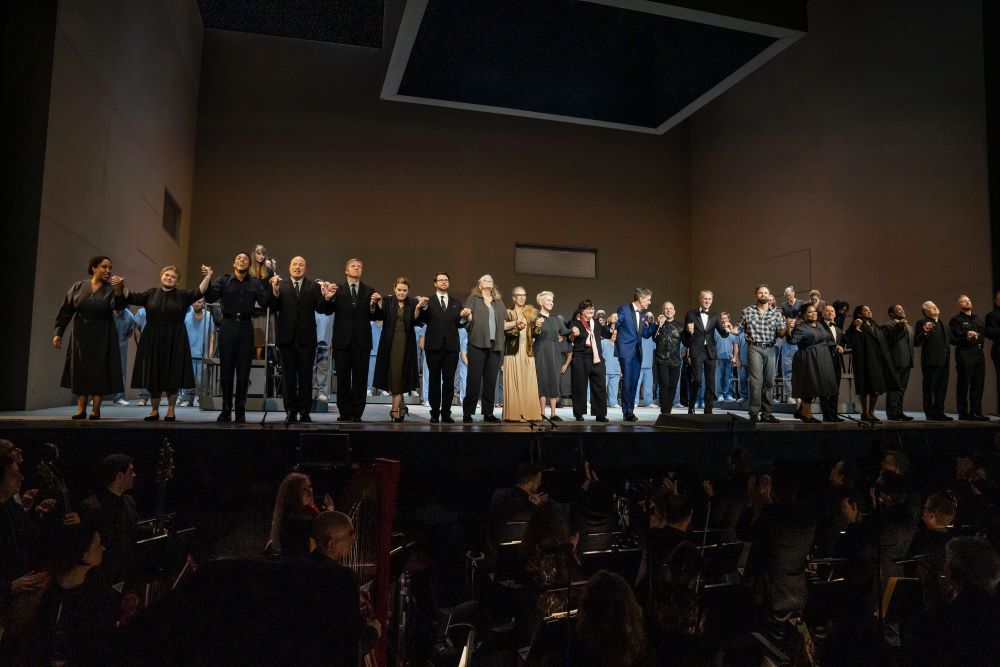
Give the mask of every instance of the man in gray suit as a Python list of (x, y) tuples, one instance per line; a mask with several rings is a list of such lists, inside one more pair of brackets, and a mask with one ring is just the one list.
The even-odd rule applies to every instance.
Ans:
[(908, 323), (903, 305), (897, 304), (890, 307), (888, 311), (890, 319), (882, 326), (889, 348), (889, 361), (893, 377), (888, 379), (889, 386), (886, 396), (886, 408), (887, 418), (892, 421), (909, 421), (914, 419), (903, 412), (903, 401), (914, 359), (914, 331)]

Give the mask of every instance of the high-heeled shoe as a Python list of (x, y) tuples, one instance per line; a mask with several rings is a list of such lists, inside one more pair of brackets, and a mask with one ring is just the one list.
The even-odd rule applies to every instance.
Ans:
[(399, 423), (403, 421), (404, 417), (400, 413), (400, 409), (393, 409), (389, 411), (392, 422)]

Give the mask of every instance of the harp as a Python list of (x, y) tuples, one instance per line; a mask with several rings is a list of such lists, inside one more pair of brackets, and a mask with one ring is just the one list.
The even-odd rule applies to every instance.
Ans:
[(373, 464), (364, 466), (354, 473), (344, 490), (341, 506), (347, 510), (357, 534), (357, 539), (350, 552), (343, 560), (343, 565), (353, 570), (361, 590), (368, 593), (371, 599), (370, 620), (377, 620), (383, 629), (372, 653), (376, 665), (386, 665), (387, 643), (389, 635), (390, 592), (392, 588), (390, 568), (390, 553), (392, 546), (392, 529), (395, 512), (401, 462), (387, 459), (376, 459)]

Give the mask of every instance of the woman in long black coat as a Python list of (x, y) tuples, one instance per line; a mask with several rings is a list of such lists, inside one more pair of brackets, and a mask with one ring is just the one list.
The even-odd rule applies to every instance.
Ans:
[(850, 327), (845, 330), (845, 340), (852, 349), (853, 368), (855, 391), (861, 400), (862, 414), (861, 419), (873, 423), (881, 421), (874, 415), (875, 405), (879, 395), (886, 392), (892, 377), (888, 364), (889, 354), (888, 344), (881, 328), (874, 320), (871, 309), (866, 305), (859, 305), (854, 312), (854, 318)]
[(141, 292), (127, 294), (128, 304), (146, 308), (147, 324), (143, 330), (138, 344), (131, 384), (132, 388), (146, 388), (150, 394), (151, 413), (143, 419), (154, 422), (160, 418), (158, 410), (162, 393), (167, 393), (168, 407), (165, 421), (174, 421), (177, 390), (195, 386), (192, 357), (184, 319), (189, 307), (203, 296), (210, 283), (212, 274), (211, 268), (202, 266), (203, 280), (195, 291), (176, 288), (179, 275), (175, 266), (165, 266), (160, 273), (160, 286)]
[(408, 296), (410, 284), (408, 278), (400, 277), (395, 280), (393, 300), (383, 306), (384, 316), (375, 364), (373, 386), (377, 389), (388, 391), (392, 394), (391, 418), (395, 422), (402, 422), (409, 410), (404, 403), (404, 394), (415, 389), (419, 386), (415, 327), (423, 324), (423, 312), (427, 305), (427, 298), (416, 299)]
[[(838, 346), (827, 328), (818, 324), (818, 314), (813, 304), (808, 304), (802, 309), (801, 320), (788, 335), (787, 340), (797, 347), (792, 366), (792, 384), (793, 396), (800, 399), (800, 404), (794, 415), (805, 423), (820, 423), (812, 416), (811, 405), (813, 399), (836, 395), (839, 391), (831, 351)], [(824, 414), (824, 420), (833, 421), (834, 415)]]
[(122, 278), (112, 275), (112, 262), (107, 256), (99, 255), (90, 259), (87, 267), (91, 278), (73, 284), (66, 293), (57, 315), (52, 343), (55, 348), (61, 348), (63, 335), (70, 322), (74, 323), (73, 332), (68, 345), (61, 385), (72, 390), (76, 394), (77, 410), (72, 419), (85, 419), (88, 398), (94, 400), (90, 419), (100, 419), (101, 396), (123, 391), (122, 375), (117, 332), (113, 319), (114, 311), (125, 308)]

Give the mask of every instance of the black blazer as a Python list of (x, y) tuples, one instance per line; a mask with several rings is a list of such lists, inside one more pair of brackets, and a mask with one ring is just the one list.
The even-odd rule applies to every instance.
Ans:
[[(580, 319), (576, 318), (566, 324), (567, 328), (571, 330), (574, 326), (578, 328), (581, 334), (572, 341), (573, 347), (573, 354), (574, 358), (581, 357), (584, 355), (591, 354), (586, 347), (587, 334), (586, 329)], [(599, 360), (603, 363), (605, 360), (601, 344), (601, 339), (610, 339), (613, 333), (609, 326), (603, 325), (595, 318), (593, 321), (594, 333)]]
[(381, 305), (376, 305), (374, 312), (369, 310), (369, 305), (374, 289), (365, 283), (359, 283), (356, 305), (352, 306), (349, 284), (345, 281), (339, 285), (335, 296), (332, 300), (333, 306), (332, 311), (327, 313), (335, 316), (332, 334), (331, 350), (343, 350), (353, 346), (370, 351), (372, 347), (371, 321), (383, 320), (383, 311)]
[[(692, 357), (698, 356), (702, 350), (706, 350), (709, 359), (717, 359), (716, 340), (713, 332), (717, 331), (721, 337), (726, 337), (730, 334), (724, 328), (718, 313), (712, 311), (708, 311), (708, 328), (702, 326), (702, 321), (700, 315), (700, 309), (692, 309), (685, 314), (685, 325), (682, 331), (682, 341), (688, 349)], [(687, 323), (694, 323), (694, 334), (688, 333)]]
[(891, 366), (895, 369), (908, 369), (913, 367), (914, 354), (913, 339), (913, 332), (909, 325), (899, 325), (893, 320), (889, 320), (882, 326), (889, 348), (889, 359)]
[[(981, 358), (983, 352), (985, 340), (985, 328), (982, 321), (975, 314), (968, 316), (960, 313), (951, 318), (949, 325), (951, 340), (951, 344), (955, 346), (956, 360)], [(976, 331), (980, 337), (975, 341), (969, 341), (966, 336), (968, 331)]]
[(320, 286), (308, 278), (303, 276), (300, 294), (296, 295), (292, 278), (282, 281), (279, 286), (279, 292), (276, 297), (270, 287), (266, 292), (265, 303), (261, 304), (276, 311), (275, 341), (279, 345), (295, 344), (300, 345), (317, 345), (317, 334), (315, 313), (332, 314), (334, 306), (333, 301), (327, 301), (322, 294)]
[(429, 298), (428, 306), (424, 311), (422, 319), (426, 324), (426, 329), (424, 335), (424, 351), (441, 351), (456, 352), (460, 350), (460, 346), (458, 330), (465, 327), (467, 322), (462, 319), (460, 314), (465, 306), (461, 300), (448, 294), (447, 309), (442, 308), (439, 298), (436, 294)]
[(924, 324), (929, 319), (923, 318), (915, 324), (914, 346), (922, 348), (921, 359), (921, 367), (930, 367), (947, 366), (950, 359), (950, 345), (951, 339), (948, 325), (939, 318), (935, 327), (928, 332), (923, 331)]

